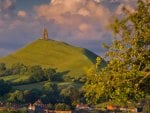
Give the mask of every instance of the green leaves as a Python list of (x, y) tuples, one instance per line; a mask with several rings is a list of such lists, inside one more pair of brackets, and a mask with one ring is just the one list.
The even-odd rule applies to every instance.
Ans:
[[(149, 70), (150, 72), (150, 65), (149, 67), (150, 61), (150, 51), (149, 53), (150, 41), (148, 39), (150, 35), (150, 20), (150, 11), (150, 7), (149, 3), (140, 1), (138, 3), (138, 7), (137, 11), (134, 12), (136, 13), (126, 13), (125, 17), (122, 20), (116, 19), (112, 25), (111, 23), (111, 27), (115, 37), (113, 41), (112, 45), (108, 46), (108, 51), (106, 54), (107, 59), (109, 59), (108, 65), (104, 68), (102, 69), (98, 72), (93, 70), (89, 72), (88, 73), (87, 77), (87, 81), (83, 89), (85, 92), (85, 96), (87, 99), (89, 103), (99, 103), (103, 101), (112, 101), (115, 103), (127, 105), (129, 103), (135, 103), (140, 100), (140, 98), (144, 97), (146, 95), (150, 95), (149, 91), (149, 85), (150, 75)], [(97, 68), (99, 63), (100, 64), (99, 60), (97, 60), (96, 66)]]

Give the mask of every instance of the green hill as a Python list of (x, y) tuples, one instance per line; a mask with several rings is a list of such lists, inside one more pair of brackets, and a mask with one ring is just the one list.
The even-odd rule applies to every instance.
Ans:
[[(58, 71), (63, 72), (69, 72), (66, 74), (70, 75), (75, 76), (83, 75), (88, 68), (92, 66), (95, 62), (97, 55), (88, 50), (83, 48), (75, 47), (71, 45), (62, 42), (51, 40), (45, 40), (39, 39), (26, 46), (19, 50), (9, 55), (2, 58), (0, 58), (0, 62), (6, 63), (9, 66), (15, 63), (22, 63), (26, 65), (40, 65), (44, 67), (48, 67), (57, 68)], [(103, 62), (103, 65), (105, 65), (105, 62)]]

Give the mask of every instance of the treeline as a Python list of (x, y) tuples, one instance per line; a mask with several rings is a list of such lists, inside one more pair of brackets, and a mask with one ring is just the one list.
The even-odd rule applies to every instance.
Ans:
[(58, 85), (54, 83), (48, 82), (44, 84), (42, 89), (36, 89), (20, 91), (21, 90), (16, 90), (8, 93), (7, 96), (4, 97), (4, 100), (7, 100), (7, 102), (16, 103), (20, 104), (21, 102), (22, 104), (29, 103), (33, 103), (37, 100), (40, 99), (44, 104), (48, 104), (50, 103), (54, 105), (55, 104), (60, 103), (64, 103), (70, 105), (75, 105), (79, 102), (81, 97), (82, 97), (82, 92), (80, 92), (76, 86), (72, 85), (62, 88), (63, 87), (58, 87)]
[(21, 81), (21, 82), (17, 84), (21, 84), (30, 83), (44, 81), (48, 80), (51, 81), (61, 81), (62, 79), (60, 75), (62, 74), (58, 72), (56, 72), (56, 69), (50, 68), (43, 68), (39, 65), (29, 66), (27, 66), (21, 63), (16, 63), (12, 65), (12, 66), (8, 68), (5, 63), (0, 63), (0, 77), (8, 76), (19, 75), (25, 75), (30, 76), (27, 78), (29, 79), (25, 81)]
[[(40, 65), (28, 66), (25, 65), (20, 63), (13, 64), (12, 66), (8, 67), (7, 68), (5, 63), (0, 63), (0, 75), (3, 79), (3, 77), (12, 76), (12, 78), (16, 75), (20, 75), (21, 80), (23, 76), (28, 76), (28, 77), (27, 81), (26, 79), (18, 82), (14, 82), (10, 81), (0, 80), (0, 101), (13, 103), (20, 104), (24, 104), (33, 103), (37, 100), (40, 99), (44, 104), (48, 104), (50, 109), (62, 108), (60, 107), (61, 105), (63, 109), (71, 109), (73, 105), (74, 106), (81, 101), (81, 102), (85, 102), (85, 100), (83, 96), (83, 92), (79, 90), (79, 88), (75, 85), (69, 85), (65, 87), (58, 86), (58, 85), (54, 83), (60, 81), (65, 81), (66, 77), (65, 79), (63, 76), (64, 73), (57, 72), (56, 69), (50, 68), (42, 68)], [(13, 87), (12, 86), (24, 84), (27, 84), (35, 82), (42, 82), (40, 81), (45, 81), (45, 83), (41, 89), (23, 90), (19, 90), (13, 89)], [(78, 78), (73, 80), (75, 81), (74, 82), (78, 81), (78, 79), (79, 79), (83, 80), (84, 79)]]
[(38, 65), (28, 66), (21, 63), (17, 63), (13, 64), (9, 67), (8, 66), (7, 68), (5, 63), (0, 63), (0, 77), (3, 77), (16, 75), (20, 75), (20, 78), (23, 74), (24, 75), (28, 76), (28, 79), (27, 80), (23, 80), (13, 83), (13, 85), (27, 84), (36, 82), (47, 81), (47, 80), (52, 81), (66, 81), (71, 82), (69, 81), (76, 82), (85, 83), (86, 79), (86, 76), (74, 76), (76, 77), (67, 76), (67, 74), (69, 71), (62, 72), (58, 72), (57, 69), (51, 68), (52, 67), (46, 68), (41, 67), (43, 66)]
[[(7, 83), (2, 80), (0, 80), (0, 100), (4, 102), (12, 103), (17, 104), (26, 104), (33, 103), (39, 99), (45, 104), (48, 104), (50, 110), (51, 109), (56, 109), (55, 106), (57, 104), (62, 103), (62, 104), (67, 107), (64, 109), (71, 109), (72, 106), (74, 106), (81, 101), (84, 102), (83, 95), (81, 91), (79, 91), (77, 87), (73, 85), (70, 85), (66, 87), (58, 87), (58, 85), (54, 83), (48, 82), (47, 82), (44, 84), (42, 89), (22, 90), (15, 90)], [(69, 106), (66, 106), (67, 105)]]
[(29, 113), (25, 110), (0, 110), (0, 113)]

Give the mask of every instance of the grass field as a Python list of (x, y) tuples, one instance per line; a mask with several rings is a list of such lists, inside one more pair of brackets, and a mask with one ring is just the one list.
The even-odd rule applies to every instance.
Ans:
[[(21, 90), (25, 90), (40, 89), (41, 90), (42, 89), (44, 84), (48, 82), (49, 81), (45, 81), (41, 82), (33, 83), (22, 85), (14, 85), (13, 88), (16, 89)], [(19, 83), (19, 82), (28, 80), (29, 76), (30, 75), (23, 74), (25, 75), (14, 75), (2, 77), (0, 77), (0, 79), (4, 79), (2, 80), (12, 83)], [(60, 89), (64, 88), (70, 85), (73, 85), (77, 87), (78, 88), (79, 88), (84, 84), (80, 83), (68, 82), (50, 82), (53, 83), (57, 84)]]
[(13, 75), (2, 77), (0, 77), (0, 79), (4, 79), (2, 80), (13, 83), (18, 83), (19, 82), (28, 80), (29, 76), (30, 75), (23, 74), (25, 75)]

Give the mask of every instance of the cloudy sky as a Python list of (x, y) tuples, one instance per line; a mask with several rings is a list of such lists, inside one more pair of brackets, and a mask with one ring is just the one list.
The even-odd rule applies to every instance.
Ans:
[(112, 37), (111, 32), (108, 28), (108, 26), (112, 21), (114, 16), (118, 16), (122, 14), (122, 7), (126, 6), (132, 13), (134, 10), (136, 0), (50, 0), (0, 0), (0, 56), (6, 55), (31, 42), (36, 39), (40, 38), (42, 29), (45, 27), (49, 30), (49, 38), (62, 41), (78, 46), (82, 47), (87, 48), (96, 53), (102, 55), (104, 51), (101, 46), (102, 43), (111, 43)]

